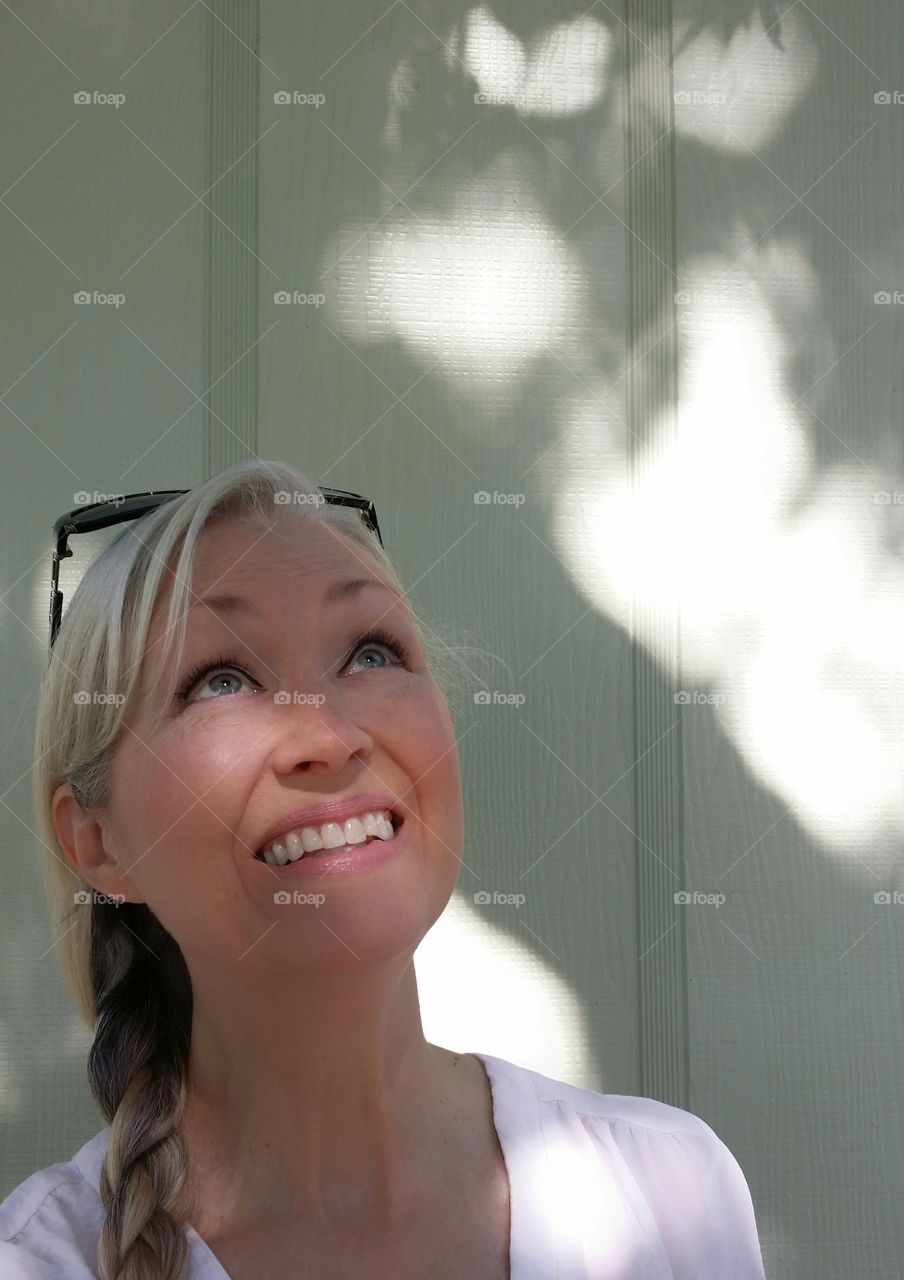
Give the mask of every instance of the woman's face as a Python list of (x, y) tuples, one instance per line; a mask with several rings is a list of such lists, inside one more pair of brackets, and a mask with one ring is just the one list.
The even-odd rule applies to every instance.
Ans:
[[(150, 732), (146, 699), (163, 696), (143, 672), (142, 696), (129, 713), (113, 765), (111, 801), (102, 823), (106, 845), (123, 871), (120, 891), (130, 901), (145, 901), (179, 944), (188, 964), (264, 964), (273, 978), (272, 961), (328, 968), (411, 952), (445, 908), (459, 874), (463, 831), (459, 763), (453, 724), (443, 694), (428, 671), (409, 610), (366, 549), (318, 522), (245, 516), (206, 529), (197, 548), (186, 643), (177, 684), (202, 662), (211, 667), (169, 710), (162, 729)], [(366, 874), (291, 879), (250, 860), (276, 822), (300, 809), (334, 798), (375, 791), (395, 798), (408, 826), (398, 857)], [(321, 600), (329, 586), (358, 577), (381, 583), (325, 606)], [(359, 642), (374, 625), (389, 631), (410, 653), (403, 663), (384, 645)], [(324, 897), (320, 905), (274, 902), (275, 892), (295, 889)], [(240, 596), (246, 608), (200, 604), (206, 594)], [(152, 623), (149, 646), (161, 638), (166, 611), (160, 607)]]

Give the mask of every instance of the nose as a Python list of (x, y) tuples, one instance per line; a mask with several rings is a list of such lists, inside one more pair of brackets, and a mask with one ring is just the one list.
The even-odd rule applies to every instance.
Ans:
[(335, 771), (341, 770), (352, 756), (368, 757), (373, 748), (373, 738), (356, 717), (343, 709), (340, 701), (320, 693), (295, 692), (278, 695), (274, 705), (275, 745), (272, 755), (273, 769), (279, 773), (291, 773), (300, 768), (306, 769), (319, 764)]

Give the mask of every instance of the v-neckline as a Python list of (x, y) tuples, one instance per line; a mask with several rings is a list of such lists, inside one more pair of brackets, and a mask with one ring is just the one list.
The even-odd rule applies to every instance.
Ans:
[[(493, 1121), (509, 1180), (510, 1201), (509, 1256), (509, 1280), (535, 1280), (555, 1273), (553, 1241), (547, 1240), (548, 1255), (545, 1259), (537, 1254), (537, 1240), (527, 1255), (517, 1246), (527, 1228), (530, 1211), (524, 1195), (528, 1171), (519, 1155), (519, 1148), (510, 1142), (511, 1126), (516, 1120), (521, 1128), (529, 1118), (531, 1132), (539, 1122), (535, 1097), (518, 1076), (513, 1074), (511, 1065), (495, 1056), (472, 1051), (469, 1055), (478, 1059), (484, 1067), (490, 1087)], [(191, 1267), (189, 1274), (192, 1280), (232, 1280), (216, 1254), (190, 1224), (186, 1229)], [(518, 1084), (517, 1097), (510, 1096), (511, 1084)], [(525, 1105), (532, 1108), (529, 1117), (524, 1113)], [(532, 1239), (538, 1226), (534, 1221), (531, 1231)]]

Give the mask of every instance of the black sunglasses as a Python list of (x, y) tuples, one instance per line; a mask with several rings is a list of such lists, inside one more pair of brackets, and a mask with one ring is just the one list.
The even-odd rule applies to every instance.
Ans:
[[(53, 528), (53, 545), (50, 608), (50, 648), (52, 648), (60, 627), (62, 614), (63, 596), (59, 588), (60, 560), (74, 555), (68, 546), (68, 538), (74, 534), (91, 532), (139, 517), (168, 501), (189, 492), (189, 490), (169, 491), (152, 491), (124, 496), (75, 508), (56, 519)], [(328, 504), (357, 508), (360, 512), (363, 522), (374, 532), (382, 547), (383, 543), (373, 502), (367, 498), (351, 492), (319, 486), (319, 490)]]

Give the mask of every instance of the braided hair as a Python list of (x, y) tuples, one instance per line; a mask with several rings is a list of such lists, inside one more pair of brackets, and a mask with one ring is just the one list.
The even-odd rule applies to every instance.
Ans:
[(186, 1206), (182, 1201), (188, 1174), (186, 1151), (178, 1127), (184, 1111), (192, 1012), (191, 983), (181, 950), (145, 904), (96, 902), (92, 908), (91, 980), (98, 1015), (95, 1038), (88, 1057), (88, 1078), (93, 1096), (111, 1128), (100, 1187), (105, 1216), (99, 1244), (99, 1261), (103, 1280), (181, 1280), (187, 1262)]

